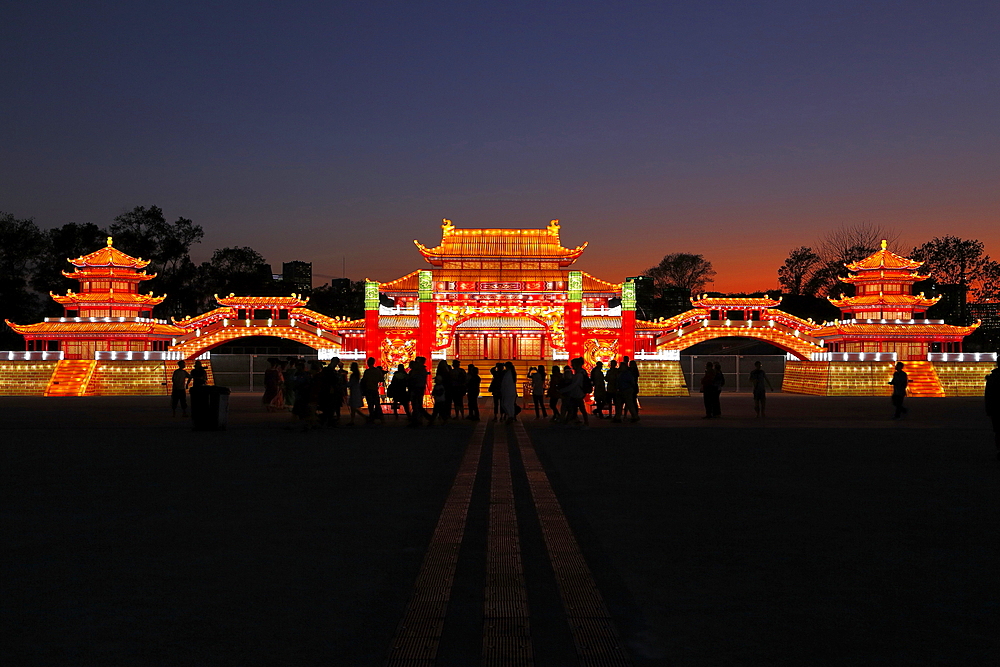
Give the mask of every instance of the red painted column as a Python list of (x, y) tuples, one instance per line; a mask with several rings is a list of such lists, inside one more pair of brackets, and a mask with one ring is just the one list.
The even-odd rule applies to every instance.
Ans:
[(620, 357), (628, 356), (633, 359), (635, 348), (635, 311), (636, 305), (635, 282), (627, 281), (621, 285), (621, 297), (622, 305), (621, 326), (619, 334), (619, 353)]
[(433, 291), (432, 272), (428, 270), (421, 270), (418, 275), (419, 315), (419, 330), (416, 345), (416, 355), (424, 357), (427, 361), (427, 368), (432, 370), (431, 357), (431, 349), (436, 341), (436, 303), (433, 299)]
[(568, 302), (564, 304), (564, 327), (566, 343), (566, 349), (569, 355), (570, 359), (583, 356), (582, 311), (582, 304), (579, 302)]
[(564, 327), (566, 339), (566, 348), (570, 358), (583, 357), (582, 310), (582, 271), (570, 271), (568, 277), (567, 301), (564, 307)]
[(635, 310), (627, 310), (622, 308), (621, 327), (619, 335), (619, 356), (628, 356), (634, 359), (635, 341)]
[(374, 357), (377, 361), (381, 361), (381, 345), (383, 336), (379, 324), (379, 283), (375, 281), (365, 281), (365, 345), (366, 357)]

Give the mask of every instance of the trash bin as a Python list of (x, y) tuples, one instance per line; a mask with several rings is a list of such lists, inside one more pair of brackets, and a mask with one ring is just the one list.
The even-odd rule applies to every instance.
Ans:
[(225, 430), (227, 421), (230, 390), (228, 387), (214, 386), (200, 386), (191, 389), (191, 411), (193, 430)]

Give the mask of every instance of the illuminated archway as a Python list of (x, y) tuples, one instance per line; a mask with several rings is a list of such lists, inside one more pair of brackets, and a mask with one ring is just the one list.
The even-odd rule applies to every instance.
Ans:
[(224, 343), (242, 338), (258, 336), (268, 336), (281, 338), (297, 342), (316, 349), (327, 348), (340, 348), (339, 344), (299, 327), (256, 327), (234, 326), (232, 327), (219, 327), (201, 335), (197, 335), (170, 348), (173, 351), (180, 352), (185, 359), (191, 359)]
[(756, 321), (757, 326), (737, 326), (725, 325), (707, 326), (697, 325), (673, 334), (665, 341), (658, 345), (657, 350), (683, 350), (700, 343), (717, 338), (732, 337), (755, 339), (768, 343), (803, 360), (809, 360), (813, 352), (824, 352), (824, 348), (793, 332), (797, 331), (782, 325), (770, 326)]

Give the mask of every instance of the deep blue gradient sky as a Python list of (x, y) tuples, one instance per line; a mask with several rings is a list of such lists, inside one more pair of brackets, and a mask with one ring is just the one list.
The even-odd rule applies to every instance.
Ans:
[(613, 281), (647, 268), (668, 252), (702, 252), (719, 270), (714, 288), (726, 290), (774, 288), (777, 268), (791, 247), (812, 244), (831, 226), (868, 221), (899, 229), (907, 246), (947, 233), (984, 240), (993, 256), (1000, 250), (1000, 2), (861, 2), (575, 2), (571, 3), (267, 2), (74, 3), (6, 2), (0, 10), (0, 210), (34, 218), (45, 227), (72, 221), (104, 223), (135, 205), (159, 204), (169, 218), (190, 217), (207, 230), (197, 260), (221, 246), (251, 245), (273, 262), (308, 259), (321, 277), (339, 276), (344, 254), (350, 277), (389, 280), (422, 265), (411, 239), (436, 242), (442, 216), (462, 227), (538, 227), (560, 217), (565, 244), (592, 243), (578, 266)]

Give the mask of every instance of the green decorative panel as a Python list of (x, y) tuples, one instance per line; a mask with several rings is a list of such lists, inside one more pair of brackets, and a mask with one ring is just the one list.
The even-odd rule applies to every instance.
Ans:
[(634, 311), (636, 308), (636, 284), (632, 281), (628, 281), (622, 284), (622, 298), (621, 296), (623, 310)]
[(364, 297), (366, 310), (377, 310), (380, 304), (379, 295), (379, 283), (376, 281), (365, 280), (365, 295)]
[(568, 300), (571, 302), (582, 302), (583, 283), (582, 272), (578, 271), (570, 271), (568, 277)]
[(421, 270), (418, 275), (418, 283), (419, 301), (424, 302), (428, 302), (433, 300), (433, 287), (432, 272), (429, 270)]

